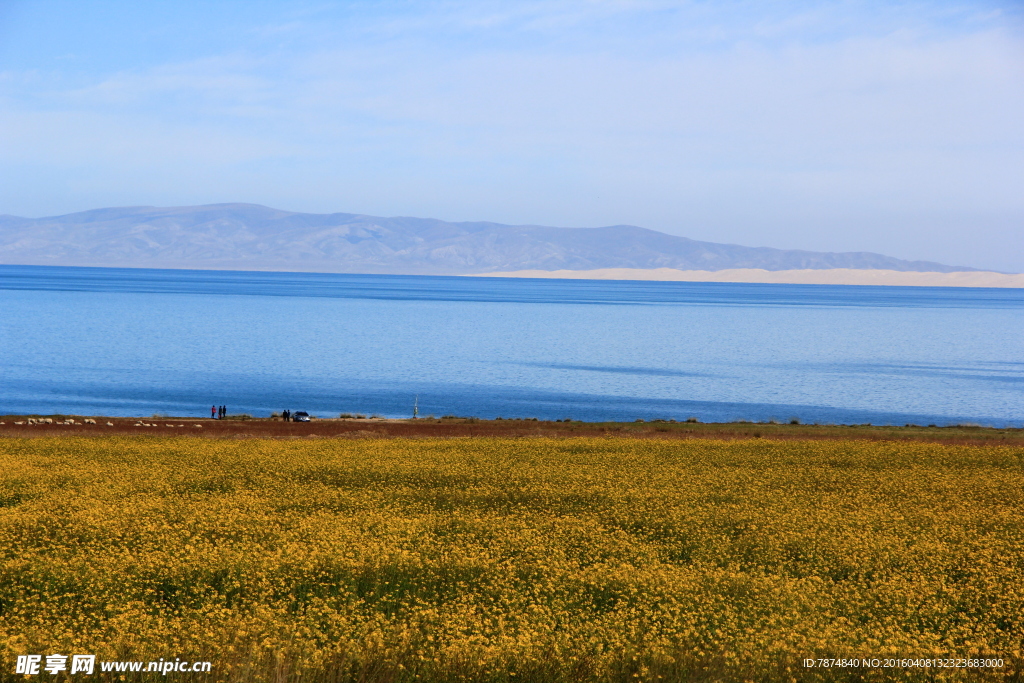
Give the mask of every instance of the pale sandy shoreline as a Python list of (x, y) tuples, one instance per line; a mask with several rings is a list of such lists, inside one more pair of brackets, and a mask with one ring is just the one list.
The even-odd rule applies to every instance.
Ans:
[(716, 271), (680, 270), (668, 268), (646, 269), (618, 268), (589, 270), (557, 270), (553, 271), (529, 270), (473, 274), (466, 277), (495, 277), (618, 280), (761, 283), (907, 286), (1011, 288), (1024, 288), (1024, 274), (1008, 274), (992, 272), (910, 272), (887, 270), (838, 269), (769, 271), (761, 269), (732, 269)]

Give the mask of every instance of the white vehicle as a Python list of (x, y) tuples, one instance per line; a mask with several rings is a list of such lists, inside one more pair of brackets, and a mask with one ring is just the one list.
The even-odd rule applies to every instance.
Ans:
[(307, 412), (303, 411), (299, 411), (294, 413), (293, 412), (291, 419), (295, 422), (308, 422), (311, 420), (310, 416)]

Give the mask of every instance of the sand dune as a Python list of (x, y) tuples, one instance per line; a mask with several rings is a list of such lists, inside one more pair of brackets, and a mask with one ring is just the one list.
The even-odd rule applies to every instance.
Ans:
[(716, 282), (867, 285), (1024, 288), (1024, 274), (1007, 274), (992, 272), (912, 272), (876, 269), (818, 269), (770, 271), (761, 269), (731, 269), (714, 271), (682, 270), (667, 268), (647, 269), (607, 268), (591, 270), (557, 270), (553, 271), (529, 270), (475, 274), (470, 277), (507, 277), (614, 280), (638, 280)]

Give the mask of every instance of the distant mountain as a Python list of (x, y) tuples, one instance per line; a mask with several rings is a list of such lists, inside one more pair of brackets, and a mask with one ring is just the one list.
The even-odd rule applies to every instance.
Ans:
[(586, 270), (604, 268), (671, 268), (689, 270), (756, 268), (771, 270), (851, 268), (935, 272), (973, 271), (977, 269), (920, 261), (907, 261), (867, 252), (829, 253), (739, 246), (697, 241), (638, 227), (563, 228), (505, 225), (487, 222), (450, 223), (439, 220), (401, 217), (385, 218), (345, 213), (315, 214), (288, 212), (251, 204), (220, 204), (191, 207), (127, 207), (102, 209), (39, 219), (0, 215), (0, 264), (299, 271), (353, 273), (459, 274), (523, 270)]

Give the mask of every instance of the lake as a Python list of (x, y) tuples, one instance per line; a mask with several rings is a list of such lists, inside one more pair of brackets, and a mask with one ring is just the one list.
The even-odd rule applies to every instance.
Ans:
[(826, 422), (830, 423), (1024, 425), (1024, 290), (1000, 289), (609, 281), (8, 266), (0, 266), (0, 413), (208, 416), (211, 404), (226, 404), (230, 412), (263, 416), (288, 408), (327, 417), (344, 412), (409, 418), (417, 399), (420, 415), (597, 420), (674, 419)]

